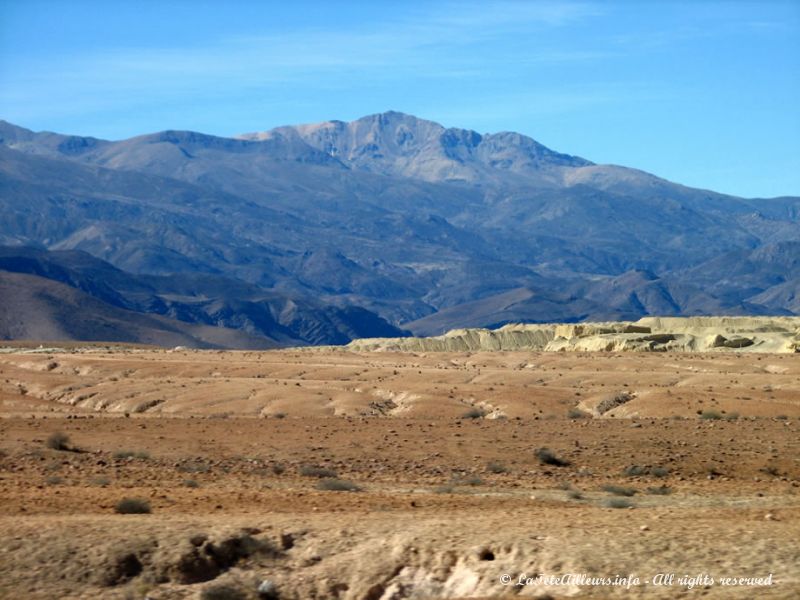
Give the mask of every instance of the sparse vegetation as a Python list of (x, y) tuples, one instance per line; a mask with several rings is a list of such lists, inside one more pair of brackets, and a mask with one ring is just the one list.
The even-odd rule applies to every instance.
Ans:
[(623, 474), (630, 477), (642, 476), (648, 474), (648, 468), (642, 466), (636, 465), (631, 465), (623, 468)]
[(570, 419), (577, 419), (590, 418), (591, 416), (590, 414), (581, 410), (576, 408), (573, 408), (568, 411), (567, 416)]
[(433, 489), (433, 492), (437, 494), (449, 494), (453, 493), (454, 489), (453, 486), (449, 485), (443, 485), (441, 486), (437, 486), (437, 487)]
[(200, 595), (200, 600), (245, 600), (249, 597), (242, 590), (229, 584), (215, 584), (204, 589)]
[(665, 477), (669, 474), (669, 469), (661, 466), (651, 467), (636, 465), (631, 465), (623, 468), (623, 474), (630, 477), (636, 477), (649, 475), (651, 476), (660, 478)]
[(583, 495), (579, 490), (571, 489), (567, 491), (567, 497), (570, 499), (575, 500), (579, 500), (583, 499)]
[(494, 461), (490, 461), (487, 465), (487, 470), (492, 473), (497, 474), (507, 473), (508, 469), (503, 464)]
[(63, 483), (64, 479), (63, 478), (59, 476), (53, 475), (54, 476), (50, 476), (45, 479), (45, 483), (48, 485), (59, 485)]
[(285, 466), (279, 463), (275, 463), (277, 464), (272, 465), (271, 469), (274, 475), (282, 475), (285, 471)]
[(359, 486), (352, 482), (335, 478), (325, 478), (320, 480), (317, 485), (317, 489), (328, 491), (337, 491), (356, 492), (362, 490)]
[(192, 461), (179, 465), (177, 468), (178, 471), (184, 473), (206, 473), (210, 471), (210, 466), (204, 463), (196, 461)]
[(46, 440), (45, 444), (48, 448), (59, 451), (68, 451), (71, 449), (70, 444), (70, 439), (68, 435), (60, 431), (58, 431), (51, 434)]
[(602, 486), (602, 490), (617, 496), (631, 497), (636, 494), (636, 489), (622, 486), (612, 485), (610, 484)]
[(716, 411), (707, 410), (701, 412), (699, 418), (703, 420), (719, 420), (723, 419), (723, 415)]
[(304, 465), (300, 467), (299, 472), (301, 476), (309, 477), (326, 478), (332, 479), (337, 477), (336, 471), (327, 468), (309, 465)]
[(193, 488), (197, 488), (199, 487), (199, 483), (195, 480), (191, 479), (187, 479), (183, 481), (183, 485), (184, 487)]
[(482, 409), (474, 408), (467, 411), (461, 415), (461, 419), (476, 419), (483, 418), (486, 413)]
[(91, 479), (90, 482), (91, 485), (102, 487), (106, 487), (111, 484), (111, 480), (105, 476), (98, 476)]
[(633, 505), (631, 502), (623, 498), (612, 498), (605, 501), (604, 505), (608, 508), (619, 509), (631, 508)]
[(134, 498), (124, 498), (118, 502), (115, 507), (115, 512), (119, 514), (147, 514), (151, 513), (151, 509), (150, 505), (146, 500)]
[(545, 447), (535, 450), (535, 455), (541, 464), (562, 467), (570, 465), (570, 461), (559, 457), (549, 449)]
[(480, 486), (484, 484), (484, 480), (477, 476), (471, 476), (463, 479), (460, 479), (454, 482), (458, 485), (476, 486)]
[(648, 487), (646, 491), (651, 495), (668, 495), (672, 493), (672, 489), (666, 485), (662, 485), (657, 487)]

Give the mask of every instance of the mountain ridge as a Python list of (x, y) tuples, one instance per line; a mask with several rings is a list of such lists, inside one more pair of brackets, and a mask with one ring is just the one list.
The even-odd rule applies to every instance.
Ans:
[[(282, 127), (232, 138), (172, 130), (115, 141), (29, 130), (0, 122), (0, 207), (6, 216), (0, 228), (0, 243), (54, 250), (81, 250), (136, 276), (199, 275), (238, 281), (282, 298), (297, 300), (320, 311), (358, 307), (417, 334), (432, 335), (453, 327), (494, 325), (517, 321), (632, 319), (651, 314), (795, 314), (797, 269), (788, 266), (800, 237), (800, 198), (746, 199), (683, 186), (631, 168), (596, 163), (548, 149), (531, 138), (511, 132), (481, 134), (390, 111), (355, 120)], [(249, 304), (226, 305), (230, 322), (247, 327)]]

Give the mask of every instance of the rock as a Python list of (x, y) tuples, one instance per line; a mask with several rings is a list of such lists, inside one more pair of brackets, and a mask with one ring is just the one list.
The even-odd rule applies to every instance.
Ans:
[(264, 600), (278, 600), (279, 596), (278, 591), (276, 585), (272, 581), (268, 580), (262, 580), (257, 589), (257, 592), (260, 598)]

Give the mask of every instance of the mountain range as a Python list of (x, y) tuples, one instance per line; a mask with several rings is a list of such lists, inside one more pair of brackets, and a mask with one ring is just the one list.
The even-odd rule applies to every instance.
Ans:
[(387, 112), (352, 121), (285, 127), (227, 138), (186, 131), (168, 131), (116, 141), (28, 130), (0, 120), (0, 338), (97, 339), (215, 347), (266, 347), (309, 344), (341, 344), (358, 337), (434, 335), (455, 327), (496, 326), (511, 322), (634, 320), (646, 315), (800, 314), (800, 197), (746, 199), (682, 186), (641, 171), (558, 153), (519, 133), (486, 134), (451, 128), (401, 113)]

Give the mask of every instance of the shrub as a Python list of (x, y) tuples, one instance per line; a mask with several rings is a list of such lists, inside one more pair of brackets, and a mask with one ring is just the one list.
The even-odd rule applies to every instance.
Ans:
[(108, 477), (102, 476), (91, 478), (90, 483), (93, 485), (104, 487), (110, 485), (111, 481)]
[(607, 500), (604, 504), (607, 508), (622, 509), (626, 508), (630, 508), (634, 505), (631, 502), (622, 498), (612, 498)]
[(647, 493), (651, 495), (668, 495), (672, 493), (672, 489), (665, 485), (657, 487), (647, 487)]
[(589, 418), (590, 416), (589, 414), (576, 408), (568, 410), (567, 417), (571, 419), (576, 419)]
[(115, 512), (119, 514), (147, 514), (151, 513), (151, 508), (148, 502), (145, 500), (133, 498), (124, 498), (118, 502), (115, 507)]
[(433, 489), (433, 492), (437, 494), (449, 494), (453, 493), (454, 489), (453, 486), (447, 485), (442, 485), (444, 486), (439, 486)]
[(216, 584), (204, 589), (200, 595), (200, 600), (246, 600), (248, 596), (238, 588), (228, 584)]
[(46, 478), (45, 483), (48, 485), (59, 485), (63, 483), (65, 481), (62, 477), (53, 475), (55, 476), (50, 476)]
[(285, 472), (285, 468), (282, 464), (278, 463), (277, 463), (272, 466), (272, 470), (273, 474), (277, 475), (281, 475)]
[(579, 500), (583, 499), (583, 497), (582, 493), (578, 490), (577, 490), (572, 489), (567, 491), (567, 498), (575, 500)]
[(186, 487), (191, 488), (197, 488), (199, 487), (199, 483), (195, 480), (191, 479), (188, 479), (183, 481), (183, 485)]
[(634, 488), (630, 488), (621, 486), (611, 485), (604, 485), (601, 489), (607, 492), (615, 495), (620, 496), (630, 497), (636, 494), (636, 490)]
[(654, 467), (650, 469), (650, 474), (655, 477), (666, 477), (669, 473), (669, 469), (665, 467)]
[(70, 440), (68, 435), (59, 431), (51, 434), (47, 439), (45, 443), (48, 448), (60, 451), (66, 451), (70, 450)]
[(499, 474), (505, 473), (509, 470), (505, 466), (500, 463), (494, 461), (490, 461), (487, 465), (487, 470), (492, 473)]
[(486, 413), (482, 410), (477, 408), (473, 408), (462, 414), (461, 417), (463, 419), (476, 419), (483, 418)]
[(457, 482), (456, 483), (461, 485), (476, 486), (480, 486), (484, 484), (484, 481), (479, 477), (475, 476), (471, 476)]
[(191, 461), (180, 465), (176, 468), (179, 472), (188, 473), (205, 473), (210, 471), (210, 466), (204, 463), (199, 462), (195, 461)]
[(324, 478), (326, 479), (321, 479), (317, 485), (317, 489), (328, 491), (341, 491), (354, 492), (359, 491), (362, 489), (352, 482), (335, 478)]
[(715, 411), (704, 411), (700, 414), (699, 418), (703, 420), (720, 420), (724, 418), (719, 412)]
[(739, 416), (740, 416), (739, 413), (733, 412), (735, 413), (730, 413), (724, 418), (729, 421), (733, 421), (738, 420)]
[(302, 465), (299, 470), (300, 475), (308, 477), (327, 478), (336, 478), (337, 474), (334, 470), (326, 468), (308, 465)]
[(630, 465), (623, 470), (623, 474), (631, 477), (638, 476), (642, 476), (648, 473), (648, 468), (636, 465)]
[(546, 465), (556, 466), (560, 467), (567, 466), (571, 464), (568, 460), (562, 459), (556, 456), (550, 449), (544, 447), (536, 450), (535, 455), (539, 462)]

